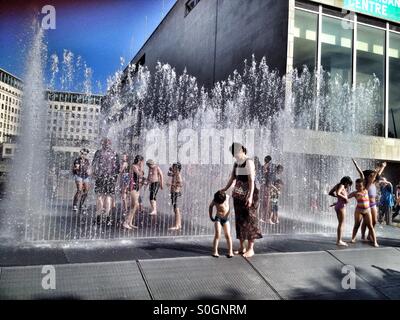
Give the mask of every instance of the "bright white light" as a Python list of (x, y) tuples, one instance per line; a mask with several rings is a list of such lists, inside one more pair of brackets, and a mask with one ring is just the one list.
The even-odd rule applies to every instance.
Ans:
[(309, 40), (316, 41), (316, 33), (315, 31), (307, 30), (306, 31), (306, 39)]
[(324, 43), (334, 45), (336, 44), (336, 37), (333, 35), (323, 33), (321, 39), (322, 43)]
[(347, 48), (351, 48), (352, 42), (352, 40), (347, 38), (343, 38), (342, 36), (341, 41), (341, 46)]
[(390, 48), (389, 51), (389, 57), (394, 58), (395, 58), (399, 59), (400, 57), (399, 51), (398, 49), (394, 49)]
[(360, 41), (358, 41), (357, 44), (357, 50), (362, 51), (368, 52), (368, 43)]
[(378, 45), (374, 45), (373, 48), (373, 53), (380, 55), (383, 55), (384, 54), (384, 50), (383, 46)]

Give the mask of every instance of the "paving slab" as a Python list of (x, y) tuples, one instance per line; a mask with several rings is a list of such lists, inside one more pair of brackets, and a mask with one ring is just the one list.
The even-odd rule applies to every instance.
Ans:
[(367, 281), (369, 283), (375, 287), (380, 288), (400, 286), (400, 251), (395, 248), (369, 248), (360, 250), (360, 249), (337, 251), (332, 251), (331, 253), (344, 264), (349, 265), (353, 265), (356, 269), (357, 274)]
[(275, 254), (257, 255), (249, 261), (277, 292), (285, 299), (379, 299), (384, 297), (376, 291), (362, 279), (357, 278), (356, 285), (356, 290), (345, 290), (342, 286), (343, 275), (342, 270), (343, 265), (327, 252), (304, 252), (302, 253), (293, 253)]
[(276, 300), (280, 298), (256, 271), (252, 267), (243, 257), (234, 257), (232, 260), (222, 256), (219, 258), (205, 257), (187, 258), (150, 260), (143, 260), (139, 261), (151, 291), (156, 300), (256, 300)]
[(10, 267), (2, 268), (0, 278), (0, 299), (15, 299), (22, 300), (53, 299), (94, 300), (119, 299), (142, 300), (149, 300), (150, 296), (147, 289), (136, 262), (132, 261), (115, 263), (55, 265), (55, 280), (56, 289), (45, 290), (42, 286), (42, 281), (46, 274), (42, 274), (42, 266), (26, 267)]

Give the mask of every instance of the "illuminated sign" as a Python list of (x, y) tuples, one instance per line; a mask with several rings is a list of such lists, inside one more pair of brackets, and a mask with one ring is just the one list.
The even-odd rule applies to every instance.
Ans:
[(381, 18), (385, 20), (391, 20), (396, 22), (400, 22), (400, 0), (344, 0), (344, 8), (352, 11), (366, 14)]

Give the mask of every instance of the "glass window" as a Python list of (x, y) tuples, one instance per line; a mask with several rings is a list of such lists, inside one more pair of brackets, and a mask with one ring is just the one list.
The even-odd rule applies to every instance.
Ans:
[(321, 100), (320, 107), (318, 129), (322, 131), (338, 132), (342, 132), (346, 131), (346, 124), (343, 120), (343, 114), (347, 113), (345, 97), (349, 95), (352, 82), (353, 60), (353, 23), (349, 21), (340, 19), (323, 16), (322, 19), (321, 45), (321, 64), (323, 71), (323, 81), (320, 86), (321, 93), (325, 98)]
[(358, 25), (357, 52), (357, 85), (366, 85), (369, 81), (374, 79), (374, 75), (380, 82), (378, 96), (374, 103), (365, 105), (365, 109), (359, 116), (364, 118), (360, 119), (364, 124), (365, 131), (361, 133), (382, 136), (384, 135), (384, 99), (385, 73), (385, 31), (383, 30), (368, 26), (362, 25)]
[(316, 69), (317, 45), (317, 34), (318, 18), (317, 14), (301, 11), (303, 10), (296, 10), (295, 14), (294, 45), (294, 53), (293, 66), (295, 69), (302, 70), (305, 65), (311, 70)]
[(395, 138), (399, 138), (400, 130), (400, 72), (399, 74), (400, 66), (400, 34), (390, 32), (389, 39), (389, 105), (389, 137)]
[(186, 15), (193, 10), (196, 5), (201, 1), (199, 0), (188, 0), (186, 4), (186, 11), (185, 13)]

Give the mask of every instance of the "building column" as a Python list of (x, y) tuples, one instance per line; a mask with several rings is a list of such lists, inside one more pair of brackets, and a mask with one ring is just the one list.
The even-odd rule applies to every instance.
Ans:
[(318, 21), (317, 34), (317, 70), (316, 69), (317, 75), (317, 89), (316, 87), (317, 93), (317, 97), (315, 115), (315, 131), (319, 131), (320, 103), (320, 93), (321, 83), (320, 85), (322, 71), (321, 60), (322, 55), (321, 54), (321, 50), (322, 44), (321, 46), (322, 24), (322, 15), (323, 9), (322, 5), (319, 5)]
[(354, 22), (353, 29), (354, 27), (353, 38), (353, 66), (352, 73), (353, 71), (352, 78), (353, 82), (352, 85), (354, 90), (356, 88), (357, 74), (357, 43), (358, 35), (357, 18), (357, 14), (354, 14)]
[(288, 0), (288, 32), (287, 55), (286, 77), (285, 100), (285, 106), (286, 110), (291, 107), (292, 99), (292, 73), (293, 69), (294, 49), (294, 40), (295, 18), (295, 0)]
[(294, 40), (295, 18), (295, 0), (288, 0), (289, 3), (288, 8), (288, 34), (287, 55), (287, 62), (286, 73), (289, 73), (293, 71), (294, 48)]
[(390, 115), (389, 104), (389, 84), (390, 80), (389, 67), (390, 59), (389, 55), (390, 47), (390, 30), (389, 23), (386, 23), (386, 36), (385, 47), (386, 45), (385, 52), (385, 89), (384, 98), (385, 102), (384, 107), (384, 121), (385, 125), (384, 132), (384, 136), (385, 138), (389, 138), (389, 119)]

